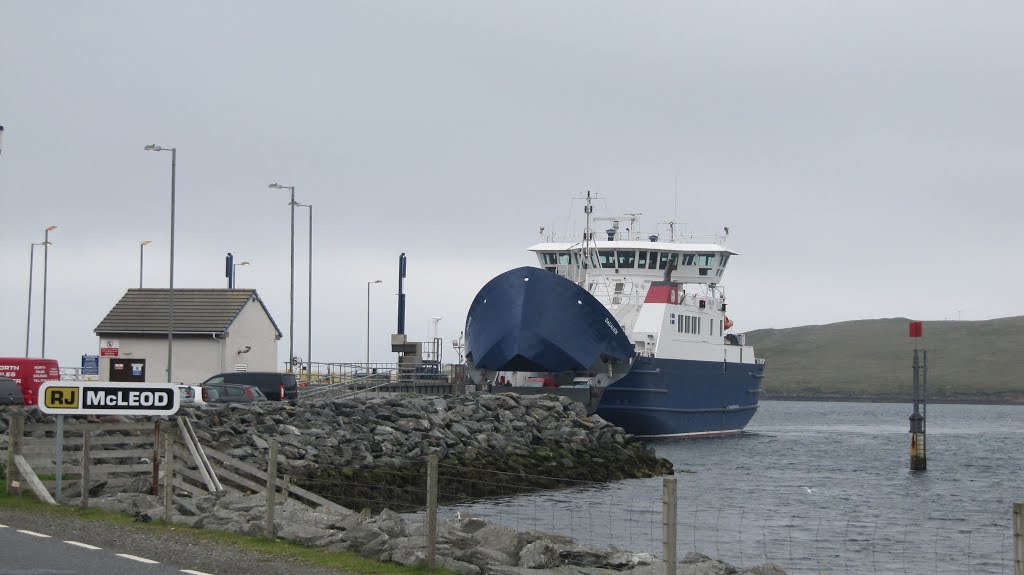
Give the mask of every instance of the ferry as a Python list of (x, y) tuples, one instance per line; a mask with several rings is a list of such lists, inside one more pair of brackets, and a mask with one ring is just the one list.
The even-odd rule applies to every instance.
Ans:
[[(528, 249), (537, 255), (539, 268), (515, 268), (492, 279), (477, 294), (467, 316), (465, 343), (467, 366), (472, 380), (495, 391), (559, 394), (581, 402), (591, 412), (643, 439), (727, 436), (740, 433), (758, 409), (765, 364), (746, 343), (743, 333), (733, 333), (722, 280), (728, 265), (737, 253), (725, 247), (729, 234), (706, 237), (676, 234), (676, 223), (668, 223), (668, 238), (656, 233), (643, 237), (638, 230), (640, 214), (595, 218), (589, 191), (585, 200), (586, 227), (582, 238), (558, 238), (550, 234)], [(596, 222), (609, 222), (601, 238), (596, 238), (591, 226)]]

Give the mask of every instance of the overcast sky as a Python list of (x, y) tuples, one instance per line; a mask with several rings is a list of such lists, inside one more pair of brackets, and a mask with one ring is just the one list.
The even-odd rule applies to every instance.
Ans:
[[(0, 124), (6, 127), (0, 158), (0, 260), (5, 274), (0, 286), (0, 356), (24, 354), (30, 247), (53, 224), (48, 266), (47, 355), (70, 367), (99, 347), (93, 329), (128, 288), (139, 286), (139, 243), (145, 239), (145, 287), (168, 286), (171, 154), (144, 152), (146, 143), (178, 148), (175, 265), (175, 287), (225, 287), (224, 255), (253, 263), (238, 270), (237, 287), (256, 288), (285, 333), (279, 358), (288, 356), (289, 194), (266, 188), (271, 181), (296, 186), (297, 200), (314, 205), (313, 361), (360, 361), (366, 351), (366, 281), (384, 280), (372, 289), (371, 360), (392, 361), (387, 336), (395, 330), (398, 255), (409, 255), (407, 332), (422, 340), (434, 315), (446, 341), (458, 336), (474, 294), (493, 275), (534, 261), (525, 249), (537, 241), (539, 225), (568, 232), (575, 198), (589, 189), (604, 198), (602, 213), (642, 212), (641, 230), (672, 219), (709, 234), (730, 226), (729, 247), (737, 251), (724, 280), (737, 331), (883, 317), (986, 319), (1024, 314), (1021, 265), (1024, 149), (1024, 4), (1016, 0), (962, 1), (528, 2), (23, 2), (0, 0)], [(308, 210), (297, 213), (296, 353), (305, 357)], [(42, 250), (36, 250), (30, 355), (40, 354)]]

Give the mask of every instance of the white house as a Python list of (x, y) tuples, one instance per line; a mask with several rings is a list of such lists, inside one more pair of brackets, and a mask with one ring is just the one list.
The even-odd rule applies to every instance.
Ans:
[[(172, 356), (173, 364), (172, 377), (175, 382), (198, 383), (215, 374), (228, 371), (277, 371), (277, 343), (282, 334), (255, 289), (174, 289)], [(168, 289), (129, 289), (126, 293), (95, 329), (100, 345), (100, 381), (166, 382), (168, 358)]]

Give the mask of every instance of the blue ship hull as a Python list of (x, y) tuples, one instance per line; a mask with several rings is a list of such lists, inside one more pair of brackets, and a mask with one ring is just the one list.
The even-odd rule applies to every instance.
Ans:
[(465, 330), (466, 354), (473, 370), (544, 372), (570, 375), (574, 373), (601, 373), (607, 371), (609, 364), (620, 365), (624, 374), (634, 355), (632, 344), (607, 309), (588, 292), (567, 279), (541, 269), (522, 267), (501, 274), (487, 283), (476, 296), (470, 307)]
[(753, 416), (758, 406), (764, 364), (747, 364), (637, 357), (629, 373), (606, 389), (596, 413), (608, 421), (624, 428), (629, 433), (646, 438), (707, 437), (737, 434), (743, 429)]

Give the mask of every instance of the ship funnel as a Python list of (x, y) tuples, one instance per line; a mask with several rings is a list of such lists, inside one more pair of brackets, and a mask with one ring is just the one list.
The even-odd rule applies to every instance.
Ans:
[(614, 241), (617, 230), (613, 228), (608, 228), (606, 232), (608, 236), (608, 241)]
[(650, 235), (649, 238), (650, 242), (657, 242), (659, 238), (658, 235)]

